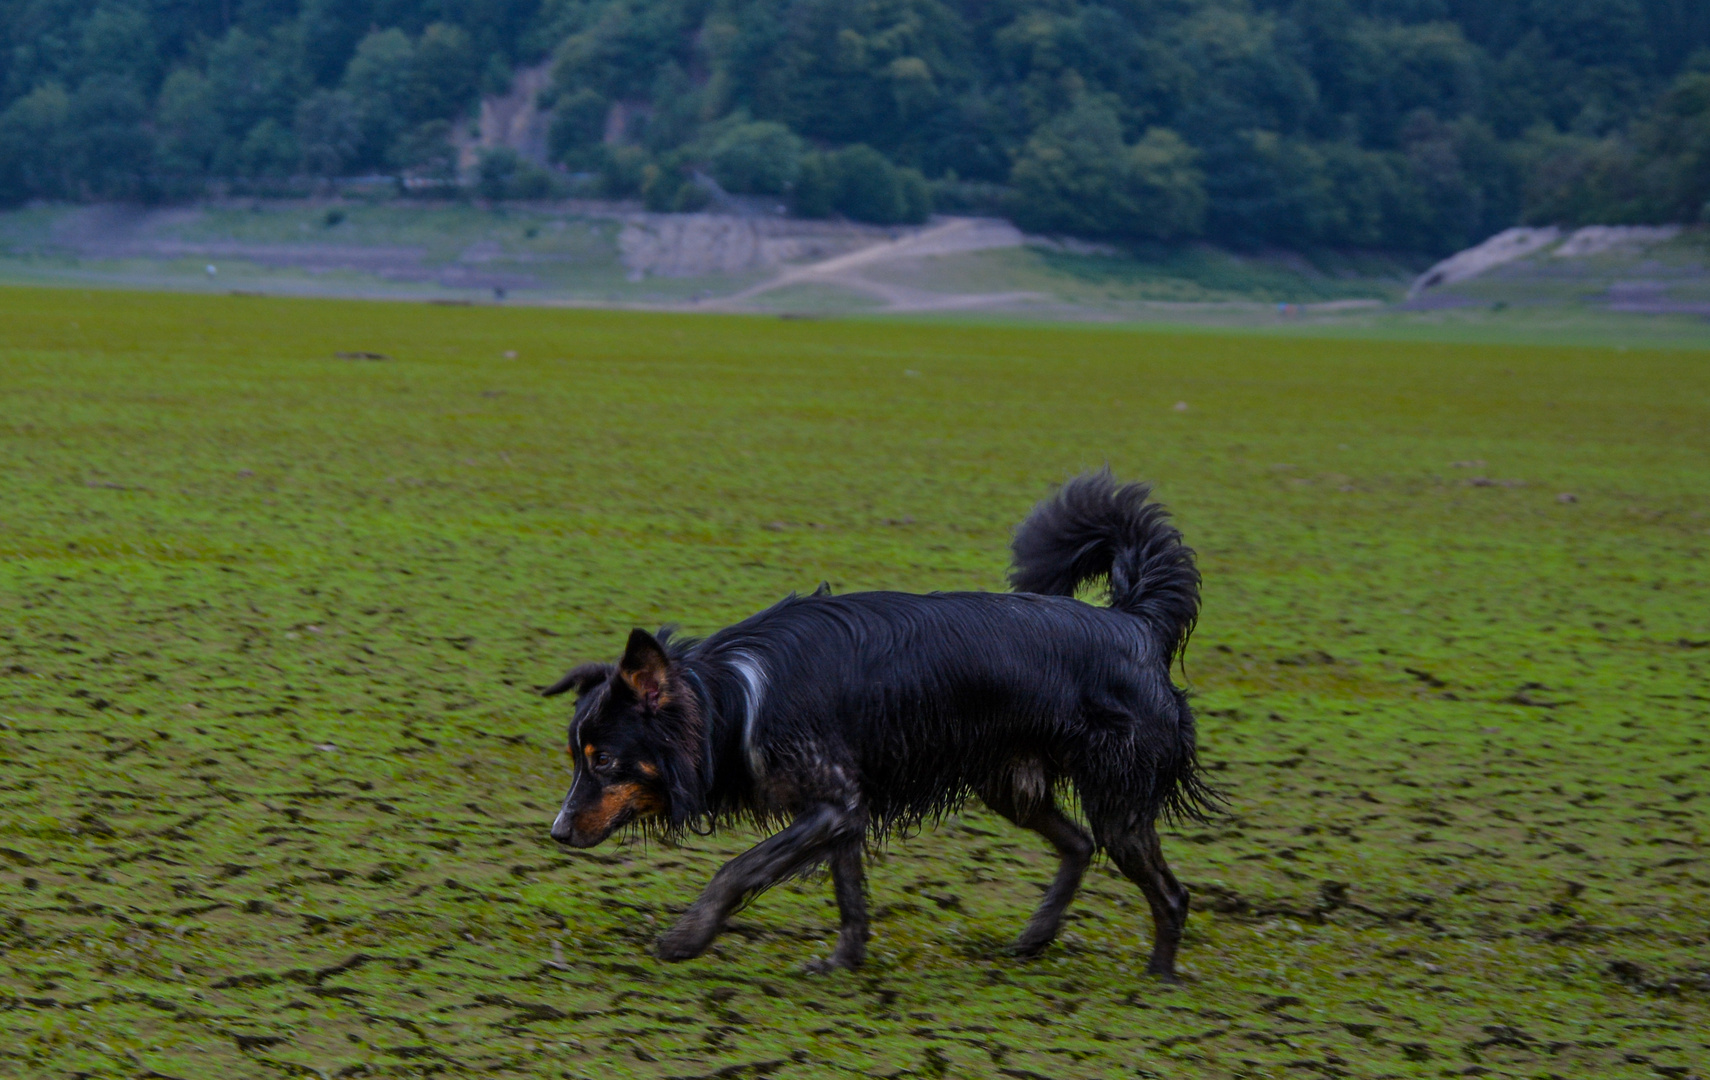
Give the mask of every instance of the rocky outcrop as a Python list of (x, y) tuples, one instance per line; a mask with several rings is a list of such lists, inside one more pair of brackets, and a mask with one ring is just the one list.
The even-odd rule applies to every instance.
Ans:
[(1552, 226), (1536, 228), (1519, 227), (1508, 229), (1471, 248), (1462, 251), (1434, 265), (1414, 281), (1407, 298), (1414, 301), (1429, 290), (1476, 277), (1498, 266), (1536, 254), (1561, 241), (1551, 255), (1556, 258), (1580, 258), (1606, 254), (1633, 254), (1649, 246), (1674, 239), (1682, 231), (1679, 225), (1649, 226), (1582, 226), (1563, 239), (1562, 229)]
[(472, 130), (464, 130), (456, 140), (459, 170), (467, 175), (477, 167), (481, 151), (507, 147), (517, 152), (523, 159), (543, 166), (547, 163), (549, 114), (539, 109), (538, 98), (551, 84), (551, 63), (544, 63), (517, 70), (506, 95), (482, 97), (477, 121)]
[(1437, 263), (1415, 280), (1407, 295), (1409, 300), (1415, 299), (1430, 289), (1473, 278), (1497, 266), (1534, 254), (1561, 239), (1561, 230), (1553, 226), (1538, 228), (1515, 227), (1504, 231), (1471, 248), (1464, 250)]

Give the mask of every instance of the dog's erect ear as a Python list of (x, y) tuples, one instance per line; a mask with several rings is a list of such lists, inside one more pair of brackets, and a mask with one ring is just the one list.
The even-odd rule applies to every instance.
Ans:
[(631, 634), (618, 670), (620, 676), (648, 708), (657, 708), (666, 701), (666, 683), (669, 661), (663, 647), (655, 637), (643, 629), (637, 628)]
[(574, 668), (556, 683), (542, 691), (543, 696), (555, 696), (572, 689), (580, 696), (609, 679), (616, 672), (616, 667), (608, 663), (587, 663)]

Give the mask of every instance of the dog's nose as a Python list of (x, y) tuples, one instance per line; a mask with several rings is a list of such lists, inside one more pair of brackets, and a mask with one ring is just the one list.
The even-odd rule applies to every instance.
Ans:
[(552, 823), (550, 830), (550, 834), (553, 840), (563, 844), (575, 845), (575, 831), (567, 814), (561, 810)]

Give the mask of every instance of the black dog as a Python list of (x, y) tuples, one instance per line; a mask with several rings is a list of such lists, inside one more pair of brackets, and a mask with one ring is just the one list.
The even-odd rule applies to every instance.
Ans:
[[(620, 663), (578, 666), (544, 693), (578, 692), (568, 745), (576, 760), (574, 781), (550, 830), (555, 841), (590, 847), (632, 821), (667, 833), (739, 819), (788, 825), (724, 866), (658, 945), (661, 958), (678, 961), (702, 954), (738, 906), (779, 881), (828, 862), (842, 919), (839, 941), (823, 967), (859, 967), (868, 935), (862, 863), (863, 841), (952, 810), (973, 794), (1010, 821), (1041, 834), (1061, 855), (1060, 870), (1015, 947), (1032, 955), (1052, 941), (1092, 855), (1101, 847), (1146, 896), (1156, 927), (1148, 971), (1171, 979), (1189, 898), (1164, 861), (1154, 824), (1162, 814), (1202, 814), (1212, 795), (1197, 779), (1194, 716), (1168, 672), (1196, 622), (1200, 578), (1191, 552), (1145, 485), (1118, 486), (1107, 471), (1076, 478), (1034, 510), (1013, 537), (1012, 594), (876, 592), (791, 598), (696, 643), (634, 630)], [(1108, 579), (1111, 606), (1099, 608), (1072, 598), (1078, 585)], [(1066, 786), (1077, 792), (1091, 835), (1060, 811), (1055, 796)]]

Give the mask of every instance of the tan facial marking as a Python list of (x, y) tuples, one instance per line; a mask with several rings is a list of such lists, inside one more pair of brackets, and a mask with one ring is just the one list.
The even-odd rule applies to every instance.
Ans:
[(596, 747), (592, 744), (586, 744), (583, 748), (583, 753), (591, 765), (596, 753)]
[(649, 817), (661, 811), (663, 807), (656, 795), (642, 785), (635, 783), (621, 783), (605, 789), (598, 804), (577, 815), (574, 826), (583, 833), (604, 833), (610, 830), (619, 816), (626, 810), (632, 811), (636, 818)]
[(644, 761), (637, 764), (637, 768), (645, 775), (651, 778), (656, 778), (659, 774), (659, 769), (653, 763)]

